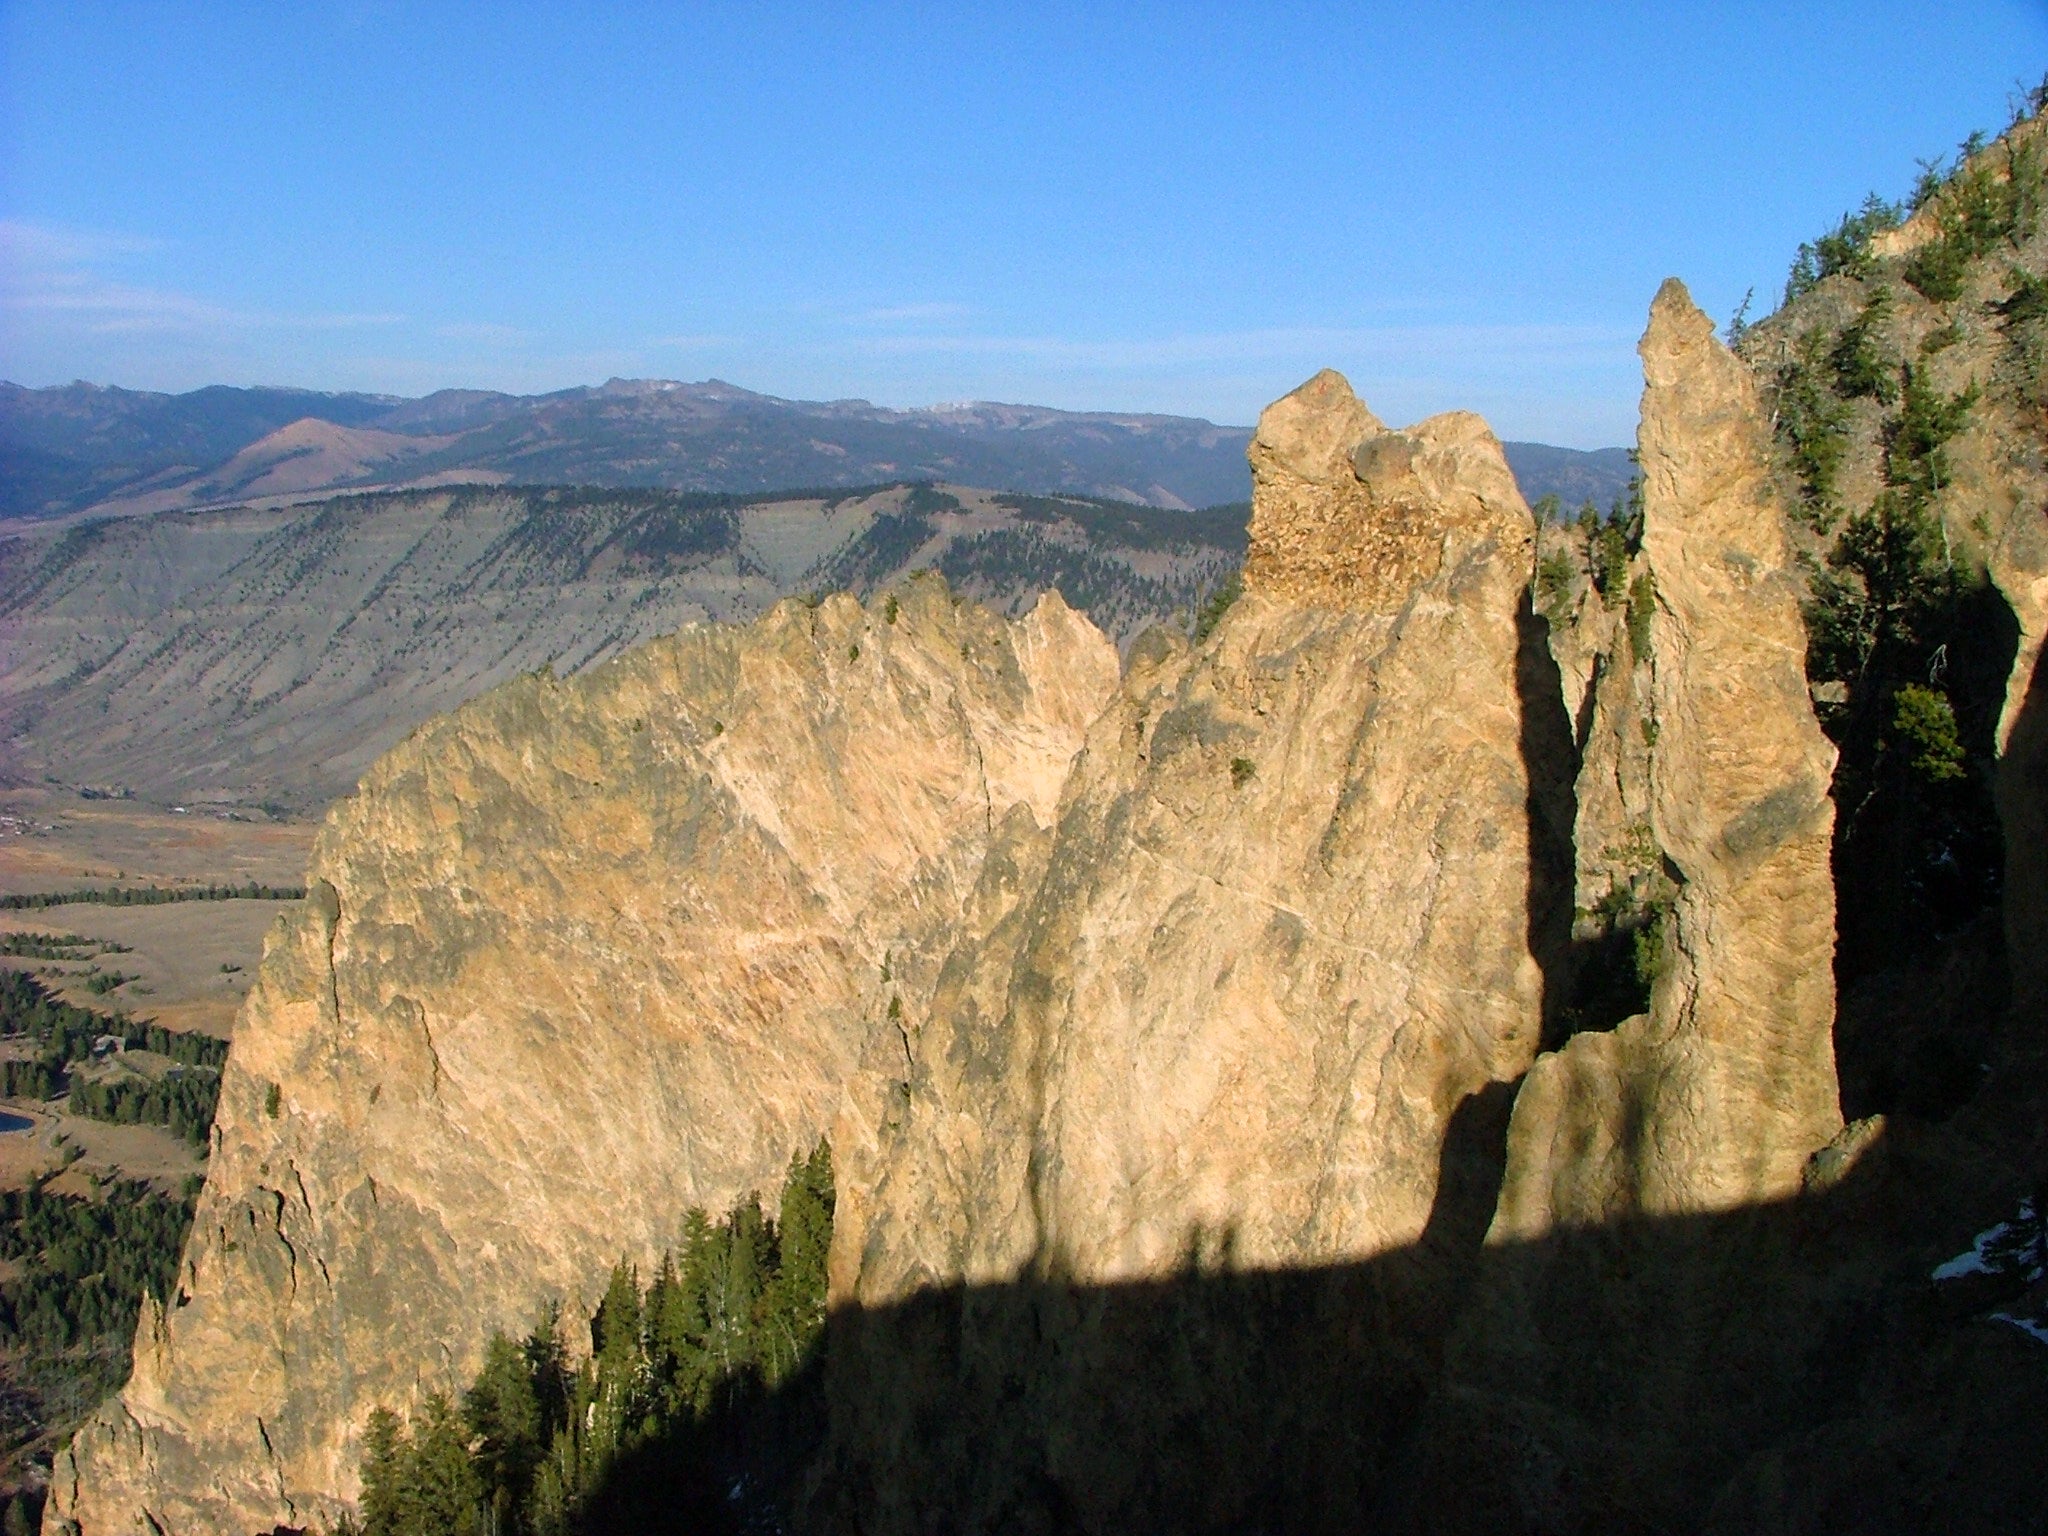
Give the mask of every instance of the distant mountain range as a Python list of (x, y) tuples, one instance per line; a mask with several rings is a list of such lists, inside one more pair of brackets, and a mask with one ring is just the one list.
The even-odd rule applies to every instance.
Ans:
[[(305, 500), (319, 493), (468, 483), (648, 488), (749, 494), (798, 488), (841, 489), (912, 480), (944, 481), (1023, 493), (1080, 495), (1168, 508), (1191, 508), (1245, 501), (1250, 491), (1244, 452), (1250, 429), (1167, 415), (1074, 412), (985, 402), (896, 411), (860, 400), (814, 402), (780, 399), (725, 383), (615, 380), (531, 397), (476, 390), (446, 390), (419, 399), (281, 388), (213, 387), (172, 395), (79, 383), (37, 390), (0, 382), (0, 518), (48, 518), (84, 512), (121, 514)], [(1604, 505), (1626, 484), (1630, 466), (1621, 448), (1585, 451), (1509, 442), (1508, 455), (1531, 501), (1554, 492), (1569, 506), (1590, 498)]]

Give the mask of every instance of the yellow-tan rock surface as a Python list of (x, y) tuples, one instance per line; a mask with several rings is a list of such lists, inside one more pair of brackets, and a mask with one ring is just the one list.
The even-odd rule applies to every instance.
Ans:
[[(844, 1156), (832, 1278), (841, 1302), (884, 1308), (935, 1286), (1034, 1280), (1074, 1287), (1164, 1282), (1190, 1269), (1227, 1274), (1323, 1266), (1415, 1245), (1438, 1210), (1451, 1120), (1520, 1077), (1539, 1045), (1543, 978), (1529, 950), (1530, 831), (1519, 671), (1534, 527), (1493, 437), (1476, 417), (1452, 414), (1388, 432), (1327, 372), (1267, 411), (1252, 448), (1256, 496), (1245, 595), (1201, 647), (1157, 636), (1137, 647), (1122, 691), (1091, 731), (1050, 832), (1021, 828), (977, 900), (984, 917), (948, 963), (930, 1005), (907, 1018), (903, 1053), (857, 1078), (836, 1144)], [(880, 1346), (845, 1367), (866, 1384), (837, 1422), (840, 1467), (875, 1467), (882, 1526), (995, 1520), (1011, 1490), (991, 1490), (969, 1463), (930, 1471), (914, 1407), (945, 1369)], [(1093, 1326), (1052, 1313), (1016, 1413), (963, 1436), (1048, 1435), (1120, 1356)], [(1106, 1437), (1065, 1442), (1062, 1476), (1089, 1528), (1175, 1518), (1152, 1506)], [(1253, 1496), (1234, 1471), (1218, 1467), (1207, 1489), (1218, 1522)], [(995, 1330), (966, 1320), (952, 1345), (964, 1359), (996, 1351)], [(1168, 1438), (1184, 1403), (1165, 1389), (1139, 1406)], [(1011, 1472), (1043, 1449), (992, 1458)]]
[(783, 605), (750, 628), (690, 628), (566, 683), (535, 675), (428, 725), (388, 755), (331, 815), (313, 855), (307, 904), (274, 932), (224, 1080), (210, 1175), (169, 1312), (144, 1317), (129, 1387), (80, 1433), (56, 1470), (52, 1511), (93, 1534), (233, 1532), (328, 1523), (356, 1496), (360, 1428), (370, 1411), (465, 1385), (492, 1329), (524, 1329), (548, 1296), (585, 1313), (621, 1254), (644, 1264), (676, 1238), (687, 1206), (718, 1208), (776, 1181), (790, 1154), (826, 1132), (881, 1009), (879, 975), (920, 1010), (998, 828), (1050, 821), (1071, 760), (1118, 680), (1114, 647), (1053, 595), (1015, 623), (955, 602), (940, 582), (921, 579), (867, 612), (849, 597)]
[[(1255, 439), (1255, 555), (1244, 596), (1208, 644), (1193, 653), (1164, 641), (1135, 659), (1124, 689), (1091, 732), (1047, 846), (1018, 851), (1045, 869), (996, 937), (955, 954), (928, 1013), (910, 1024), (906, 1106), (887, 1135), (849, 1125), (846, 1146), (880, 1142), (873, 1209), (859, 1209), (863, 1178), (851, 1168), (834, 1274), (864, 1301), (886, 1300), (922, 1279), (1007, 1276), (1035, 1263), (1079, 1278), (1162, 1274), (1205, 1245), (1224, 1245), (1241, 1265), (1275, 1265), (1371, 1252), (1414, 1240), (1430, 1211), (1445, 1120), (1469, 1094), (1521, 1073), (1536, 1048), (1541, 983), (1519, 916), (1529, 878), (1517, 665), (1516, 607), (1527, 581), (1532, 525), (1496, 443), (1476, 417), (1437, 417), (1403, 434), (1381, 429), (1333, 373), (1271, 408)], [(1329, 492), (1369, 521), (1378, 508), (1427, 559), (1429, 573), (1404, 591), (1339, 581), (1315, 590), (1267, 556), (1315, 485), (1304, 469), (1337, 477)], [(1333, 564), (1360, 526), (1325, 521)], [(1321, 440), (1327, 463), (1306, 466), (1283, 445)]]
[[(1116, 653), (1055, 597), (1008, 624), (917, 581), (883, 606), (786, 604), (751, 629), (690, 629), (568, 683), (531, 677), (427, 727), (385, 759), (322, 834), (305, 909), (274, 936), (226, 1076), (212, 1175), (172, 1305), (144, 1316), (133, 1379), (59, 1464), (54, 1509), (93, 1536), (326, 1522), (351, 1502), (366, 1413), (462, 1385), (492, 1328), (522, 1328), (549, 1297), (585, 1314), (610, 1264), (672, 1243), (685, 1206), (721, 1207), (772, 1182), (792, 1151), (830, 1132), (838, 1179), (821, 1444), (802, 1474), (808, 1529), (1422, 1529), (1682, 1529), (1753, 1453), (1756, 1494), (1808, 1410), (1808, 1363), (1867, 1315), (1855, 1270), (1898, 1269), (1885, 1235), (1838, 1242), (1887, 1174), (1881, 1126), (1842, 1127), (1834, 1065), (1833, 753), (1807, 695), (1801, 580), (1753, 376), (1674, 281), (1659, 292), (1642, 345), (1644, 528), (1629, 591), (1555, 636), (1531, 606), (1535, 528), (1490, 431), (1462, 413), (1391, 431), (1327, 371), (1266, 411), (1250, 450), (1256, 492), (1243, 596), (1199, 643), (1161, 629)], [(1541, 1049), (1573, 973), (1571, 902), (1596, 903), (1625, 866), (1670, 900), (1647, 1012)], [(1909, 1394), (1908, 1423), (1936, 1422), (1949, 1399)], [(1941, 1224), (1903, 1198), (1925, 1247)]]
[(1582, 1034), (1536, 1064), (1517, 1097), (1494, 1241), (1534, 1240), (1555, 1226), (1592, 1225), (1633, 1214), (1726, 1209), (1796, 1193), (1807, 1159), (1841, 1128), (1832, 1053), (1834, 892), (1830, 867), (1832, 749), (1817, 724), (1806, 691), (1800, 581), (1771, 484), (1767, 430), (1749, 371), (1715, 339), (1713, 326), (1674, 280), (1659, 292), (1641, 348), (1646, 376), (1639, 449), (1645, 484), (1643, 559), (1656, 587), (1650, 630), (1649, 830), (1678, 890), (1663, 936), (1667, 960), (1647, 1013), (1606, 1032)]

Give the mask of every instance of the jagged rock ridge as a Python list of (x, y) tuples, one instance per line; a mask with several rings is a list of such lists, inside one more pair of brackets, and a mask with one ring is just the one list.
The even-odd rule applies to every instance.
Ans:
[(1016, 622), (961, 604), (928, 579), (865, 611), (849, 597), (783, 605), (750, 629), (692, 628), (568, 682), (529, 677), (423, 729), (386, 758), (327, 822), (311, 864), (307, 907), (273, 934), (225, 1076), (209, 1178), (170, 1313), (145, 1320), (128, 1389), (80, 1434), (57, 1479), (55, 1509), (92, 1531), (231, 1531), (330, 1523), (355, 1493), (360, 1428), (370, 1408), (465, 1385), (490, 1328), (523, 1329), (546, 1295), (587, 1313), (621, 1253), (644, 1264), (677, 1239), (682, 1213), (774, 1184), (791, 1152), (823, 1134), (869, 1034), (891, 1037), (880, 978), (919, 1008), (997, 828), (1049, 819), (1072, 755), (1116, 680), (1115, 649), (1054, 595)]
[[(1797, 593), (1756, 392), (1680, 289), (1668, 287), (1645, 336), (1643, 640), (1610, 625), (1592, 665), (1557, 667), (1530, 599), (1535, 529), (1489, 433), (1465, 415), (1390, 433), (1329, 373), (1269, 410), (1252, 448), (1256, 495), (1246, 594), (1200, 646), (1155, 632), (1116, 679), (1108, 646), (1052, 603), (1012, 629), (921, 586), (902, 600), (902, 656), (874, 610), (786, 608), (745, 637), (691, 631), (565, 686), (535, 680), (494, 695), (396, 751), (330, 824), (310, 909), (274, 946), (230, 1067), (220, 1148), (179, 1305), (138, 1342), (136, 1381), (81, 1440), (56, 1506), (95, 1534), (303, 1518), (347, 1501), (360, 1416), (460, 1375), (490, 1326), (518, 1325), (535, 1289), (584, 1300), (621, 1244), (657, 1242), (662, 1211), (755, 1187), (829, 1119), (842, 1176), (825, 1385), (832, 1418), (802, 1513), (819, 1529), (1299, 1527), (1425, 1530), (1746, 1527), (1813, 1492), (1791, 1529), (1826, 1529), (1845, 1465), (1879, 1489), (1902, 1477), (1890, 1452), (2003, 1389), (2019, 1436), (2048, 1417), (2014, 1353), (2037, 1345), (1901, 1317), (1900, 1260), (1948, 1240), (1958, 1199), (2007, 1198), (2013, 1164), (1980, 1161), (1988, 1136), (1839, 1127), (1829, 1049), (1829, 753), (1803, 686)], [(1670, 959), (1642, 1016), (1541, 1049), (1574, 964), (1569, 929), (1583, 842), (1641, 811), (1671, 884)], [(2013, 1487), (2007, 1444), (1977, 1421), (1951, 1459), (1975, 1487)], [(566, 1087), (578, 1124), (625, 1110), (594, 1157), (557, 1124), (531, 1136)], [(1815, 1362), (1849, 1351), (1863, 1376), (1819, 1403)], [(765, 678), (744, 712), (728, 671)]]
[(1654, 579), (1646, 769), (1650, 831), (1678, 886), (1664, 941), (1669, 958), (1646, 1013), (1607, 1033), (1582, 1034), (1535, 1066), (1517, 1099), (1497, 1232), (1504, 1238), (1532, 1238), (1557, 1223), (1591, 1225), (1623, 1212), (1733, 1208), (1796, 1192), (1808, 1159), (1840, 1129), (1832, 1053), (1834, 893), (1829, 868), (1834, 750), (1820, 731), (1807, 696), (1799, 577), (1768, 480), (1769, 453), (1751, 375), (1715, 341), (1712, 325), (1674, 280), (1659, 293), (1642, 346), (1646, 378), (1641, 434), (1645, 511), (1642, 555)]
[[(1206, 645), (1192, 652), (1162, 637), (1138, 656), (1065, 789), (1056, 831), (1017, 856), (1034, 877), (987, 941), (955, 952), (931, 1011), (912, 1028), (908, 1112), (880, 1126), (853, 1115), (841, 1143), (873, 1150), (871, 1169), (849, 1169), (842, 1279), (865, 1303), (891, 1299), (922, 1276), (992, 1278), (1033, 1264), (1081, 1281), (1165, 1274), (1199, 1244), (1222, 1244), (1244, 1265), (1281, 1265), (1374, 1251), (1414, 1240), (1430, 1208), (1445, 1118), (1473, 1092), (1520, 1076), (1537, 1044), (1541, 982), (1519, 916), (1529, 878), (1518, 699), (1516, 609), (1527, 573), (1532, 526), (1497, 446), (1474, 417), (1438, 417), (1402, 435), (1380, 428), (1337, 376), (1326, 373), (1268, 411), (1252, 447), (1257, 499), (1246, 595)], [(1427, 553), (1427, 571), (1406, 590), (1346, 581), (1306, 599), (1282, 552), (1325, 473)], [(1307, 534), (1340, 545), (1360, 529), (1324, 523)]]

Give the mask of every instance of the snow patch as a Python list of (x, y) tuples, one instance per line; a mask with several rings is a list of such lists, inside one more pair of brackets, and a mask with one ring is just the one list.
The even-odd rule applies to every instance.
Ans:
[(2007, 1323), (2019, 1329), (2043, 1344), (2048, 1346), (2048, 1320), (2018, 1316), (2010, 1313), (1999, 1312), (1990, 1314), (1991, 1320)]
[(2030, 1281), (2039, 1281), (2048, 1270), (2048, 1264), (2044, 1264), (2042, 1219), (2033, 1199), (2023, 1201), (2014, 1219), (1996, 1224), (1977, 1235), (1970, 1250), (1940, 1265), (1932, 1273), (1933, 1280), (1944, 1281), (1980, 1273), (2003, 1275), (2020, 1274)]
[[(1937, 1267), (1931, 1275), (1937, 1283), (1979, 1274), (2018, 1279), (2035, 1288), (2048, 1276), (2048, 1226), (2040, 1197), (2023, 1201), (2013, 1219), (1996, 1224), (1977, 1235), (1970, 1250)], [(1984, 1314), (1985, 1320), (2005, 1323), (2048, 1346), (2048, 1301), (2037, 1288), (2032, 1297), (2022, 1300), (2022, 1311), (1997, 1311)]]

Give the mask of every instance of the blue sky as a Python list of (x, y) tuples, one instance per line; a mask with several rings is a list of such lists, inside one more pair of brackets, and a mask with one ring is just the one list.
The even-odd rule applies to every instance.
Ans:
[(1191, 413), (1240, 424), (1319, 366), (1338, 366), (1389, 420), (1460, 406), (1485, 412), (1502, 435), (1592, 447), (1631, 439), (1639, 381), (1632, 349), (1656, 283), (1674, 272), (1722, 319), (1753, 284), (1768, 311), (1796, 247), (1874, 188), (1893, 194), (1973, 127), (2002, 127), (2015, 86), (2048, 72), (2048, 4), (1487, 6), (1269, 5), (109, 5), (0, 2), (0, 376), (36, 386), (76, 378), (157, 389), (274, 382), (415, 394), (455, 384), (532, 392), (621, 376), (718, 377), (776, 394), (908, 405), (977, 398)]

